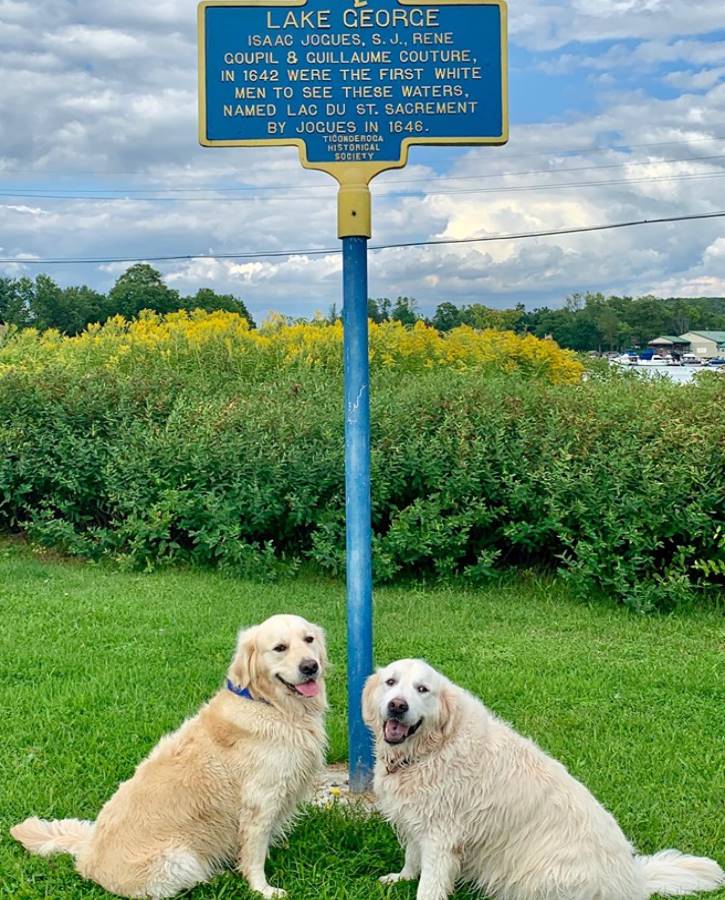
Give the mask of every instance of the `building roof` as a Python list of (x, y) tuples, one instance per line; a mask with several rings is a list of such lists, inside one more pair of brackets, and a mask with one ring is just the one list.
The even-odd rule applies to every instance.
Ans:
[(687, 332), (702, 338), (713, 341), (718, 344), (725, 343), (725, 331), (693, 331)]
[(689, 341), (680, 337), (668, 335), (663, 335), (649, 342), (649, 346), (663, 346), (675, 344), (686, 344), (690, 343)]

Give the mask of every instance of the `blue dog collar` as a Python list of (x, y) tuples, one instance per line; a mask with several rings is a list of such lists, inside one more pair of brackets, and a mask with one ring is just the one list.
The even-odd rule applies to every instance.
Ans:
[(254, 699), (247, 688), (241, 688), (236, 685), (227, 677), (226, 683), (227, 689), (233, 693), (243, 698), (252, 700)]
[[(226, 686), (229, 691), (242, 698), (254, 701), (256, 699), (251, 694), (247, 688), (241, 688), (236, 685), (228, 678), (226, 680)], [(268, 703), (268, 702), (260, 698), (260, 702)]]

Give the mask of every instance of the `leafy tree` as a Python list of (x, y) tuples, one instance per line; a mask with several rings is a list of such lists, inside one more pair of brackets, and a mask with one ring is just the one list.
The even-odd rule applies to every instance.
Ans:
[(674, 329), (678, 334), (685, 333), (691, 329), (691, 323), (693, 316), (693, 312), (697, 315), (696, 311), (692, 305), (687, 304), (683, 301), (675, 301), (672, 313), (672, 320), (675, 325)]
[(399, 296), (395, 302), (390, 318), (399, 322), (407, 327), (411, 327), (418, 321), (419, 317), (415, 310), (416, 302), (413, 298)]
[(379, 323), (383, 320), (380, 309), (378, 300), (374, 298), (368, 298), (367, 303), (367, 307), (368, 319), (374, 322)]
[(464, 308), (462, 319), (464, 323), (479, 330), (489, 329), (500, 330), (513, 330), (520, 318), (521, 314), (519, 309), (494, 309), (481, 304), (473, 304)]
[(368, 298), (368, 318), (378, 323), (391, 319), (391, 310), (392, 304), (389, 298)]
[(622, 326), (622, 324), (613, 308), (605, 308), (597, 317), (595, 321), (598, 329), (610, 351), (620, 346), (619, 336)]
[(567, 297), (564, 302), (564, 308), (571, 313), (576, 313), (583, 309), (586, 303), (586, 296), (576, 291), (575, 293)]
[(219, 294), (209, 288), (201, 288), (192, 296), (183, 299), (181, 308), (189, 310), (199, 308), (209, 312), (221, 310), (237, 313), (247, 319), (253, 329), (255, 324), (243, 301), (230, 294)]
[(109, 314), (119, 314), (129, 319), (137, 316), (142, 310), (147, 309), (163, 314), (179, 309), (182, 305), (178, 293), (165, 285), (159, 272), (146, 263), (139, 263), (132, 266), (119, 277), (109, 294)]
[(107, 296), (84, 285), (67, 287), (62, 290), (56, 328), (67, 334), (78, 334), (91, 323), (102, 323), (109, 317)]
[(49, 275), (39, 274), (29, 291), (29, 303), (32, 325), (42, 330), (57, 327), (61, 302), (62, 292), (59, 286)]
[(67, 334), (77, 334), (92, 322), (103, 322), (107, 317), (107, 304), (105, 296), (85, 286), (79, 286), (62, 289), (49, 276), (41, 274), (36, 277), (30, 300), (31, 317), (33, 325), (42, 330), (53, 328)]
[(643, 347), (656, 336), (666, 333), (670, 333), (674, 327), (671, 309), (662, 299), (651, 296), (645, 296), (639, 298), (623, 297), (609, 297), (606, 302), (609, 308), (616, 310), (619, 317), (629, 328), (630, 339), (628, 343)]
[(21, 283), (30, 283), (28, 279), (17, 280), (5, 277), (0, 277), (0, 323), (6, 325), (14, 325), (21, 328), (31, 325), (31, 314), (29, 292), (21, 289)]
[(442, 332), (447, 332), (458, 326), (462, 323), (462, 316), (463, 310), (450, 302), (445, 302), (438, 305), (432, 320), (432, 326)]
[[(661, 298), (650, 295), (636, 297), (577, 292), (565, 298), (561, 307), (527, 310), (521, 302), (509, 309), (495, 309), (479, 303), (461, 306), (445, 300), (437, 306), (430, 323), (443, 333), (463, 323), (478, 329), (512, 330), (542, 337), (550, 335), (563, 347), (584, 351), (642, 346), (661, 334), (681, 334), (689, 330), (725, 330), (725, 297)], [(144, 308), (163, 314), (180, 309), (228, 310), (243, 315), (254, 328), (254, 322), (243, 301), (231, 294), (219, 294), (209, 288), (200, 288), (194, 295), (184, 298), (164, 283), (159, 272), (147, 264), (141, 263), (130, 267), (118, 280), (107, 297), (84, 285), (62, 288), (49, 276), (42, 274), (33, 279), (0, 277), (0, 324), (19, 327), (55, 328), (66, 334), (76, 334), (93, 322), (103, 322), (113, 314), (133, 318)], [(400, 296), (394, 303), (387, 297), (368, 299), (368, 317), (378, 323), (394, 319), (409, 327), (421, 319), (414, 299)], [(288, 323), (306, 320), (283, 317), (274, 323), (266, 323), (265, 328), (277, 327), (282, 320)], [(333, 304), (325, 321), (338, 320), (337, 305)]]

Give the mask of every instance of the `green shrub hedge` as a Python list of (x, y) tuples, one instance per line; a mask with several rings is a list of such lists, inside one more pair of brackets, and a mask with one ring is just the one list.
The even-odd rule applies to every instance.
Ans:
[[(561, 386), (513, 375), (497, 377), (476, 372), (434, 371), (413, 376), (381, 375), (372, 384), (372, 451), (375, 578), (382, 581), (401, 576), (459, 576), (476, 583), (512, 566), (558, 568), (584, 595), (601, 590), (639, 609), (672, 607), (701, 594), (716, 598), (723, 583), (725, 511), (725, 378), (714, 374), (688, 386), (621, 377)], [(119, 558), (139, 567), (179, 562), (217, 566), (262, 577), (306, 559), (335, 574), (344, 567), (342, 409), (339, 375), (306, 369), (287, 369), (276, 378), (252, 384), (232, 374), (226, 384), (184, 374), (92, 370), (79, 379), (59, 366), (38, 371), (9, 370), (0, 375), (0, 528), (24, 531), (35, 540), (77, 555)]]

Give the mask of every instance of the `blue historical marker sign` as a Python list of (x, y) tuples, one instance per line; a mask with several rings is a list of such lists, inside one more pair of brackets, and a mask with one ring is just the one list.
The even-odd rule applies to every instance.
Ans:
[(506, 7), (503, 0), (405, 3), (398, 0), (309, 0), (301, 3), (205, 0), (199, 6), (200, 98), (200, 143), (209, 146), (237, 146), (298, 145), (304, 165), (333, 171), (339, 165), (364, 163), (367, 171), (404, 165), (410, 144), (501, 144), (507, 141), (506, 66)]

